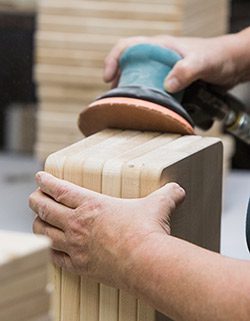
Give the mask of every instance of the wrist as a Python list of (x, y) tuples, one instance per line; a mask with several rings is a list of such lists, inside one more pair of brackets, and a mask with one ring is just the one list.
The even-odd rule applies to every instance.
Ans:
[[(143, 297), (144, 300), (147, 300), (147, 293), (150, 292), (152, 297), (152, 293), (158, 289), (154, 288), (160, 284), (156, 283), (152, 274), (157, 266), (157, 257), (159, 258), (159, 262), (162, 255), (162, 247), (166, 248), (167, 243), (173, 238), (166, 233), (156, 232), (150, 234), (136, 247), (129, 253), (127, 257), (125, 262), (123, 262), (123, 272), (120, 279), (121, 284), (119, 286), (125, 290), (140, 298)], [(162, 271), (157, 271), (160, 273)]]

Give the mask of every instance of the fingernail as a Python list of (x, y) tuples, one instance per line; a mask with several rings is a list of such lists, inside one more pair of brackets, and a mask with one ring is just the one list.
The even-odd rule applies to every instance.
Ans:
[(180, 185), (179, 187), (179, 191), (183, 193), (184, 195), (185, 193), (184, 187), (183, 189)]
[(35, 178), (38, 183), (41, 181), (41, 172), (37, 172), (39, 173), (36, 173)]
[(41, 186), (42, 182), (43, 172), (38, 172), (37, 174), (36, 172), (35, 178), (38, 185)]
[(109, 82), (110, 80), (110, 72), (108, 67), (107, 66), (104, 70), (103, 74), (103, 78), (104, 82)]
[(169, 92), (174, 92), (178, 91), (179, 87), (180, 87), (180, 83), (178, 79), (174, 77), (174, 78), (167, 79), (165, 83), (165, 89)]

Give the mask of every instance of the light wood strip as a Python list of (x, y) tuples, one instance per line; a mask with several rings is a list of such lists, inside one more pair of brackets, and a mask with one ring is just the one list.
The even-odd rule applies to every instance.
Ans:
[(175, 21), (180, 18), (181, 7), (166, 1), (147, 3), (146, 1), (142, 2), (137, 1), (133, 3), (126, 1), (116, 1), (111, 2), (105, 1), (71, 1), (70, 3), (67, 1), (57, 1), (52, 1), (42, 2), (39, 10), (41, 14), (65, 15), (66, 14), (73, 17), (81, 16), (82, 17), (94, 17), (124, 19), (144, 19), (153, 20)]

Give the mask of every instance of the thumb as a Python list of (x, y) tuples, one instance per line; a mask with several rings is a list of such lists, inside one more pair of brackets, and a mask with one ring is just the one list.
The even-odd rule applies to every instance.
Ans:
[(198, 79), (199, 79), (203, 66), (197, 60), (194, 56), (187, 56), (187, 57), (177, 62), (172, 70), (165, 79), (164, 86), (167, 92), (174, 93), (182, 90)]
[(169, 183), (153, 193), (149, 195), (150, 204), (154, 206), (154, 213), (155, 213), (154, 217), (159, 223), (161, 227), (169, 235), (171, 230), (170, 225), (170, 217), (178, 205), (184, 200), (185, 196), (185, 192), (178, 184), (174, 183)]
[(162, 215), (161, 213), (162, 211), (165, 215), (168, 211), (169, 215), (184, 201), (185, 197), (185, 192), (183, 188), (181, 187), (176, 183), (168, 183), (156, 191), (150, 194), (149, 197), (151, 202), (153, 201), (155, 205), (159, 206), (160, 208), (160, 216)]

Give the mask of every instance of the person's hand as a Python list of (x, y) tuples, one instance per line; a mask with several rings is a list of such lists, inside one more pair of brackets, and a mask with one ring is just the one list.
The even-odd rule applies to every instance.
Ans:
[(33, 227), (34, 233), (47, 235), (52, 241), (52, 257), (55, 264), (69, 271), (82, 275), (87, 275), (101, 282), (118, 286), (133, 264), (133, 255), (151, 235), (156, 234), (165, 237), (170, 233), (169, 220), (170, 216), (178, 205), (184, 200), (185, 194), (184, 190), (175, 183), (170, 183), (145, 198), (137, 199), (123, 199), (115, 198), (96, 193), (59, 179), (47, 173), (41, 172), (35, 177), (39, 187), (29, 198), (30, 207), (37, 215)]
[(165, 89), (169, 92), (176, 92), (182, 90), (193, 82), (199, 79), (214, 84), (230, 88), (243, 80), (246, 71), (242, 62), (241, 48), (245, 38), (240, 34), (233, 34), (214, 38), (187, 38), (167, 36), (145, 37), (134, 37), (122, 39), (115, 45), (105, 60), (104, 75), (104, 81), (117, 83), (117, 79), (119, 76), (119, 59), (124, 50), (136, 44), (143, 43), (149, 43), (167, 47), (179, 53), (184, 58), (177, 63), (168, 76), (165, 81)]

